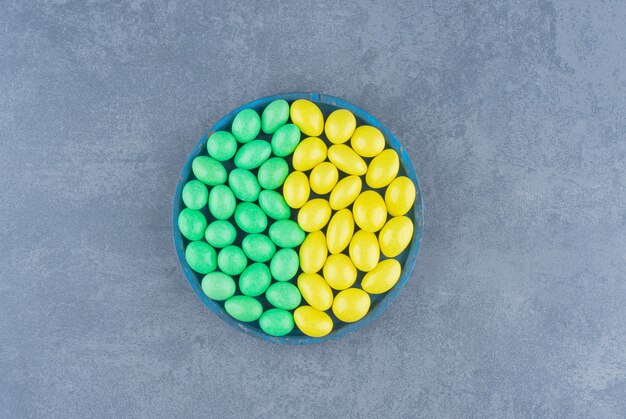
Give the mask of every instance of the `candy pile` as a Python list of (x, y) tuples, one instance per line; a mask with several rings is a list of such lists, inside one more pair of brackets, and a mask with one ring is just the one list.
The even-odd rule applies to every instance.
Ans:
[(182, 198), (185, 207), (178, 216), (179, 231), (189, 241), (185, 249), (185, 259), (193, 270), (203, 275), (202, 290), (211, 299), (224, 302), (224, 309), (234, 318), (243, 322), (258, 322), (260, 328), (271, 336), (289, 335), (295, 327), (307, 336), (322, 337), (331, 332), (335, 321), (357, 322), (370, 310), (370, 294), (381, 294), (390, 290), (398, 281), (403, 268), (397, 258), (409, 245), (413, 236), (413, 223), (405, 214), (412, 208), (417, 192), (410, 178), (398, 175), (400, 163), (397, 153), (386, 147), (385, 137), (377, 128), (366, 125), (358, 126), (354, 114), (344, 109), (335, 110), (326, 118), (315, 104), (306, 100), (296, 100), (290, 105), (286, 100), (276, 100), (267, 106), (260, 117), (254, 109), (244, 109), (235, 116), (230, 132), (218, 130), (209, 136), (206, 147), (208, 155), (200, 155), (192, 161), (192, 171), (195, 178), (183, 187)]

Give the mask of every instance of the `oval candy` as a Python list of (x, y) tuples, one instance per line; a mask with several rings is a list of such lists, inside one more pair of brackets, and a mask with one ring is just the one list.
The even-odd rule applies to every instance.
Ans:
[(356, 126), (356, 119), (352, 113), (345, 109), (339, 109), (332, 112), (328, 117), (325, 124), (325, 132), (326, 136), (331, 143), (338, 144), (345, 143), (354, 133)]
[(234, 136), (230, 132), (224, 131), (217, 131), (210, 135), (207, 141), (207, 151), (209, 156), (219, 161), (225, 161), (231, 159), (235, 154), (237, 150), (237, 142)]
[(293, 124), (286, 124), (277, 130), (272, 137), (271, 142), (271, 147), (274, 154), (279, 157), (285, 157), (293, 153), (300, 141), (301, 137), (301, 133), (297, 126)]
[(269, 134), (273, 134), (288, 121), (290, 109), (288, 102), (283, 99), (278, 99), (268, 104), (262, 113), (261, 118), (261, 128), (264, 133)]
[(217, 220), (208, 225), (205, 231), (205, 239), (210, 245), (216, 248), (222, 248), (231, 244), (235, 241), (237, 234), (235, 227), (230, 222), (223, 220)]
[(367, 313), (370, 307), (371, 301), (369, 295), (363, 290), (356, 288), (351, 288), (339, 292), (335, 297), (332, 307), (333, 314), (340, 320), (348, 323), (355, 322), (363, 318)]
[(339, 181), (333, 189), (330, 195), (329, 200), (330, 207), (334, 210), (339, 210), (348, 206), (354, 202), (354, 201), (360, 193), (362, 188), (362, 182), (359, 176), (352, 175), (346, 177)]
[(284, 336), (290, 333), (293, 329), (295, 324), (292, 313), (285, 310), (275, 308), (266, 311), (262, 314), (259, 320), (259, 325), (264, 332), (272, 336)]
[(283, 195), (287, 204), (292, 208), (301, 208), (307, 201), (310, 194), (310, 188), (307, 176), (303, 172), (295, 171), (289, 174), (284, 183), (283, 188)]
[(330, 220), (327, 228), (326, 235), (327, 245), (328, 249), (331, 254), (336, 254), (341, 252), (348, 247), (352, 238), (354, 231), (354, 220), (352, 214), (349, 209), (344, 208), (336, 212)]
[(234, 216), (236, 224), (246, 233), (261, 233), (266, 229), (268, 222), (267, 217), (263, 210), (255, 204), (247, 202), (242, 202), (237, 205)]
[(300, 292), (296, 286), (288, 282), (277, 282), (270, 285), (265, 294), (267, 301), (275, 307), (284, 310), (292, 310), (299, 306), (301, 302), (301, 296)]
[(306, 202), (298, 212), (298, 223), (304, 231), (311, 232), (320, 230), (328, 223), (331, 213), (331, 208), (326, 200), (318, 198)]
[(253, 263), (244, 269), (239, 278), (238, 282), (241, 293), (248, 296), (253, 297), (259, 296), (265, 292), (271, 283), (271, 278), (269, 270), (265, 264), (261, 263)]
[(326, 239), (323, 232), (319, 231), (315, 231), (308, 234), (299, 249), (299, 254), (300, 266), (303, 272), (308, 273), (315, 273), (322, 269), (327, 256), (327, 252)]
[(187, 208), (184, 208), (180, 213), (178, 217), (178, 224), (181, 234), (186, 238), (193, 241), (196, 240), (201, 240), (207, 225), (207, 221), (204, 215), (200, 211)]
[(217, 265), (221, 271), (229, 275), (239, 275), (245, 268), (247, 264), (247, 258), (243, 251), (238, 246), (230, 245), (222, 249), (221, 249), (217, 257)]
[(386, 149), (377, 156), (372, 159), (366, 173), (366, 183), (373, 188), (381, 188), (389, 185), (396, 176), (399, 170), (399, 158), (396, 152), (392, 149)]
[(416, 189), (414, 183), (407, 177), (401, 176), (394, 179), (387, 188), (385, 194), (385, 203), (388, 211), (391, 216), (398, 216), (405, 215), (410, 209), (412, 207), (416, 197)]
[(236, 199), (231, 189), (225, 185), (218, 185), (213, 187), (209, 195), (208, 203), (210, 212), (217, 220), (224, 220), (230, 218), (234, 213), (236, 206)]
[(197, 156), (192, 162), (192, 172), (197, 179), (206, 184), (212, 186), (223, 184), (226, 180), (226, 170), (220, 162), (208, 156)]
[(333, 330), (333, 322), (329, 315), (322, 311), (317, 310), (309, 306), (301, 306), (296, 309), (293, 314), (295, 323), (299, 330), (307, 336), (316, 337), (322, 337), (327, 335)]
[(373, 157), (381, 153), (385, 146), (385, 139), (381, 131), (373, 126), (365, 125), (357, 127), (351, 138), (351, 145), (354, 150), (363, 157)]
[(248, 108), (240, 111), (236, 116), (233, 121), (231, 129), (233, 136), (241, 143), (246, 143), (255, 139), (259, 134), (261, 126), (261, 121), (257, 112), (253, 109)]
[(216, 252), (210, 245), (202, 241), (192, 241), (187, 246), (185, 250), (185, 259), (191, 268), (195, 271), (201, 274), (207, 274), (214, 271), (217, 267), (216, 260)]
[(242, 241), (242, 248), (244, 253), (252, 260), (256, 262), (268, 262), (276, 252), (276, 247), (270, 238), (262, 234), (247, 234)]
[(298, 276), (297, 284), (302, 296), (309, 305), (314, 308), (321, 311), (326, 311), (332, 306), (333, 296), (333, 292), (323, 277), (316, 273), (303, 273)]
[(357, 153), (348, 146), (344, 144), (338, 144), (331, 146), (328, 150), (328, 159), (340, 170), (348, 174), (360, 176), (366, 174), (367, 170), (367, 164)]
[(269, 229), (269, 235), (272, 241), (278, 246), (284, 248), (292, 248), (300, 245), (305, 240), (305, 233), (297, 223), (291, 220), (279, 220), (272, 224)]
[(265, 189), (271, 190), (282, 186), (286, 179), (289, 173), (289, 167), (286, 161), (282, 158), (278, 157), (273, 157), (262, 164), (258, 171), (258, 177), (259, 185)]
[(323, 276), (329, 286), (334, 289), (341, 290), (348, 288), (355, 283), (357, 276), (357, 270), (350, 258), (344, 254), (341, 253), (332, 255), (327, 258), (323, 268)]
[(243, 145), (236, 154), (234, 159), (234, 163), (237, 167), (250, 170), (258, 167), (269, 158), (272, 151), (270, 143), (264, 140), (253, 140)]
[(323, 140), (317, 137), (308, 137), (301, 141), (294, 151), (292, 159), (292, 165), (296, 171), (306, 171), (310, 170), (317, 165), (325, 160), (327, 156), (327, 147)]
[(201, 287), (204, 293), (210, 298), (217, 301), (223, 301), (233, 296), (236, 290), (236, 284), (232, 277), (221, 272), (214, 271), (204, 276), (201, 283)]
[(278, 281), (288, 281), (294, 278), (298, 271), (300, 264), (298, 254), (295, 250), (288, 248), (277, 250), (272, 258), (270, 264), (270, 271), (273, 278)]
[(322, 162), (313, 168), (310, 175), (310, 181), (309, 181), (311, 189), (316, 193), (322, 195), (330, 193), (335, 186), (338, 180), (338, 172), (336, 167), (331, 162)]
[(390, 219), (384, 226), (379, 234), (380, 251), (386, 256), (390, 258), (396, 257), (405, 250), (410, 243), (413, 236), (413, 231), (414, 229), (412, 221), (406, 216), (399, 216)]
[(360, 194), (355, 201), (353, 207), (353, 214), (355, 223), (363, 230), (373, 233), (381, 229), (387, 220), (387, 210), (382, 196), (375, 191), (369, 190)]
[(205, 206), (208, 201), (208, 197), (209, 193), (207, 187), (201, 182), (197, 180), (192, 180), (186, 183), (182, 191), (182, 198), (183, 202), (187, 208), (194, 210), (199, 210)]
[(251, 202), (256, 201), (260, 192), (261, 188), (255, 175), (246, 169), (236, 168), (230, 172), (228, 179), (230, 188), (236, 197), (242, 201)]
[(323, 132), (324, 124), (323, 114), (317, 105), (310, 101), (302, 99), (298, 99), (291, 104), (290, 113), (291, 119), (296, 126), (305, 134), (309, 136), (318, 136)]
[(378, 263), (376, 267), (365, 275), (361, 283), (362, 289), (368, 293), (373, 294), (381, 294), (390, 290), (397, 282), (401, 273), (401, 264), (395, 259), (387, 259)]
[(378, 241), (374, 233), (359, 230), (354, 234), (349, 246), (349, 255), (356, 268), (364, 272), (368, 272), (375, 268), (378, 263), (380, 256), (380, 250)]
[(285, 200), (281, 194), (277, 192), (269, 190), (262, 190), (258, 196), (260, 208), (270, 217), (276, 220), (289, 219), (291, 214), (291, 211)]
[(228, 314), (237, 320), (244, 322), (251, 322), (257, 320), (263, 312), (263, 308), (260, 302), (256, 299), (252, 297), (241, 295), (237, 295), (232, 297), (231, 297), (225, 301), (224, 307)]

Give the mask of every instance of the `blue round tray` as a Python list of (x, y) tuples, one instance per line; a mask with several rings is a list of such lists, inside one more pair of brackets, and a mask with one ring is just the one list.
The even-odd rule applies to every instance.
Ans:
[[(190, 154), (181, 172), (173, 201), (173, 233), (174, 245), (183, 271), (191, 287), (203, 303), (214, 313), (228, 324), (243, 332), (272, 342), (286, 344), (304, 344), (322, 342), (338, 338), (358, 329), (376, 318), (389, 305), (402, 289), (410, 276), (417, 258), (423, 230), (423, 203), (418, 179), (409, 157), (402, 145), (387, 128), (367, 112), (341, 99), (323, 94), (309, 93), (287, 93), (258, 99), (235, 109), (216, 123), (197, 143)], [(192, 270), (185, 260), (184, 249), (189, 240), (182, 236), (178, 224), (178, 215), (183, 207), (181, 194), (184, 185), (190, 180), (194, 179), (191, 168), (193, 159), (206, 149), (207, 138), (216, 130), (230, 130), (233, 119), (240, 110), (247, 108), (255, 109), (260, 114), (267, 105), (276, 99), (283, 99), (291, 103), (298, 99), (307, 99), (317, 104), (326, 118), (332, 111), (342, 108), (351, 111), (357, 119), (357, 126), (365, 124), (376, 127), (384, 134), (388, 147), (393, 148), (400, 157), (400, 167), (399, 174), (409, 177), (416, 185), (416, 200), (412, 209), (406, 216), (412, 220), (415, 228), (412, 242), (404, 252), (397, 257), (402, 266), (402, 272), (399, 281), (389, 292), (379, 295), (371, 295), (371, 309), (364, 318), (354, 323), (345, 323), (338, 320), (329, 311), (334, 323), (333, 331), (328, 335), (320, 338), (315, 338), (304, 335), (296, 328), (288, 336), (276, 337), (265, 334), (260, 328), (257, 321), (251, 323), (239, 322), (226, 313), (222, 302), (211, 300), (201, 290), (202, 275)], [(355, 285), (359, 285), (364, 274), (360, 273)], [(292, 219), (296, 220), (297, 211), (292, 211)], [(270, 139), (262, 133), (260, 137)], [(227, 171), (233, 169), (226, 164)], [(364, 182), (364, 190), (369, 189)], [(309, 199), (315, 198), (313, 193)]]

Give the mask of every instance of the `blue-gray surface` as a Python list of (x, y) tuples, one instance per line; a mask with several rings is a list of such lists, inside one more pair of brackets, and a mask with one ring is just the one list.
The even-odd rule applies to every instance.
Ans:
[[(45, 2), (17, 1), (3, 2), (0, 29), (0, 416), (9, 417), (208, 417), (625, 417), (626, 407), (626, 4), (621, 1), (398, 2), (335, 3), (298, 2), (210, 4), (206, 2)], [(395, 303), (376, 321), (337, 342), (303, 347), (279, 346), (240, 334), (209, 313), (192, 292), (180, 270), (171, 241), (171, 201), (179, 173), (189, 151), (211, 124), (236, 106), (261, 96), (288, 91), (316, 91), (343, 97), (379, 117), (407, 147), (421, 180), (426, 206), (426, 228), (415, 273)]]

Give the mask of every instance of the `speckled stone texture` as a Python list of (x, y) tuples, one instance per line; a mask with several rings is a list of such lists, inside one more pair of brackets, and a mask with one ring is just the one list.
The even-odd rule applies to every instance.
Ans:
[[(0, 31), (0, 417), (224, 417), (228, 418), (495, 417), (626, 417), (626, 4), (622, 1), (477, 1), (326, 2), (146, 2), (22, 1), (2, 2)], [(422, 183), (426, 224), (420, 255), (412, 277), (394, 304), (377, 320), (339, 341), (303, 347), (279, 346), (249, 337), (227, 326), (202, 305), (184, 279), (172, 245), (171, 202), (178, 176), (189, 151), (209, 127), (231, 109), (258, 97), (289, 91), (315, 91), (342, 97), (376, 115), (406, 145)]]

